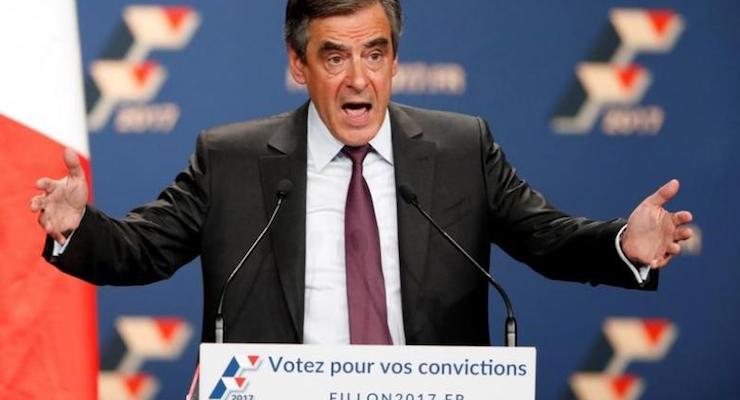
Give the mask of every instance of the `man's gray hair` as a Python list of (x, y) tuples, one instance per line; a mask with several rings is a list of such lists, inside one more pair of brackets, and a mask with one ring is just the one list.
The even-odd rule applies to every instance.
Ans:
[(391, 28), (393, 50), (395, 55), (397, 54), (402, 27), (402, 12), (399, 0), (288, 0), (286, 10), (284, 32), (286, 42), (296, 53), (302, 61), (306, 63), (306, 48), (308, 41), (308, 25), (314, 19), (340, 15), (349, 15), (375, 4), (381, 4), (388, 18)]

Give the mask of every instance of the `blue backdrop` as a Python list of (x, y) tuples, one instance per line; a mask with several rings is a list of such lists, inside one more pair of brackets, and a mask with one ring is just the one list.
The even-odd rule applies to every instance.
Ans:
[[(632, 1), (605, 0), (544, 2), (540, 1), (429, 0), (404, 2), (406, 21), (399, 54), (405, 79), (393, 101), (484, 116), (520, 174), (558, 206), (572, 213), (603, 219), (627, 215), (638, 202), (670, 178), (679, 178), (683, 188), (670, 207), (694, 211), (698, 239), (662, 273), (659, 292), (647, 293), (548, 281), (497, 250), (493, 254), (492, 273), (508, 288), (518, 314), (521, 344), (538, 347), (538, 399), (556, 399), (568, 393), (568, 377), (583, 367), (607, 317), (665, 318), (677, 326), (678, 337), (662, 361), (629, 364), (628, 371), (643, 379), (647, 398), (738, 398), (740, 347), (735, 344), (740, 320), (740, 292), (734, 288), (740, 279), (740, 252), (735, 231), (740, 225), (734, 202), (740, 195), (740, 162), (735, 150), (740, 148), (740, 23), (740, 2), (732, 0)], [(155, 5), (188, 5), (201, 21), (185, 46), (176, 50), (152, 49), (145, 59), (157, 61), (168, 73), (160, 89), (148, 101), (118, 102), (103, 127), (90, 133), (95, 203), (115, 217), (152, 198), (185, 166), (199, 130), (218, 124), (269, 115), (298, 107), (307, 96), (286, 83), (286, 58), (282, 37), (284, 1), (223, 0), (216, 2), (160, 1)], [(652, 73), (652, 83), (637, 103), (602, 107), (599, 116), (585, 134), (561, 134), (550, 128), (554, 112), (575, 80), (575, 70), (610, 27), (610, 9), (625, 8), (672, 9), (686, 24), (671, 51), (663, 53), (638, 53), (634, 60)], [(146, 361), (141, 368), (161, 381), (157, 398), (182, 398), (195, 362), (202, 307), (199, 264), (197, 260), (167, 281), (143, 287), (99, 289), (100, 345), (112, 340), (115, 319), (120, 315), (179, 316), (189, 321), (196, 330), (183, 355), (175, 361)], [(110, 54), (130, 2), (78, 0), (85, 75), (90, 80), (90, 65)], [(621, 112), (636, 121), (651, 110), (659, 110), (663, 118), (650, 128), (625, 126), (625, 134), (613, 135), (604, 125), (604, 115)], [(492, 340), (502, 344), (503, 313), (498, 299), (491, 297)], [(127, 114), (141, 116), (134, 128), (122, 128)], [(175, 122), (170, 130), (142, 116)], [(165, 107), (179, 109), (179, 118), (160, 115)]]

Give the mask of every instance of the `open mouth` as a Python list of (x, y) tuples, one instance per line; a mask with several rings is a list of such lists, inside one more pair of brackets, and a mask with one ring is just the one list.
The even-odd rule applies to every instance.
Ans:
[(372, 104), (365, 102), (347, 102), (342, 105), (342, 109), (344, 112), (346, 117), (349, 124), (357, 127), (361, 127), (367, 125), (370, 120), (370, 111), (372, 108)]
[(371, 103), (359, 102), (349, 102), (342, 104), (342, 108), (347, 114), (354, 115), (359, 115), (370, 111), (372, 107)]

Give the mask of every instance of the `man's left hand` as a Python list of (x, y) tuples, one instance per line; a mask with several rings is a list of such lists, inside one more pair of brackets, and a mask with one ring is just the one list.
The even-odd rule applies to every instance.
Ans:
[(627, 226), (621, 241), (621, 247), (626, 257), (635, 264), (648, 265), (652, 268), (660, 268), (668, 264), (671, 258), (680, 252), (680, 242), (691, 238), (693, 234), (692, 230), (686, 225), (692, 221), (692, 214), (688, 211), (669, 212), (663, 206), (677, 194), (679, 189), (679, 180), (673, 179), (640, 203), (630, 215)]

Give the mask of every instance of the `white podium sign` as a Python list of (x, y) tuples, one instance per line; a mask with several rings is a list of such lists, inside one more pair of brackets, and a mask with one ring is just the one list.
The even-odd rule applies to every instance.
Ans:
[(295, 399), (318, 400), (450, 400), (535, 399), (536, 348), (417, 346), (359, 346), (235, 344), (201, 344), (199, 396), (200, 400), (284, 400)]

